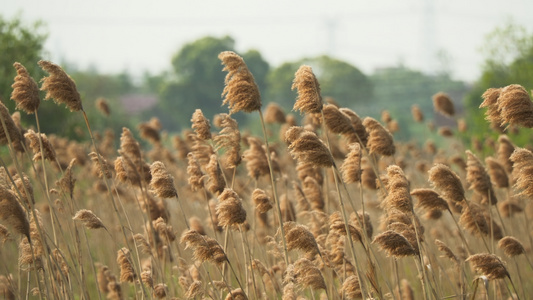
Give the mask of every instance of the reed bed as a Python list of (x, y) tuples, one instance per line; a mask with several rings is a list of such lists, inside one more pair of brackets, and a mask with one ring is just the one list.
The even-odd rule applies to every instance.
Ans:
[[(442, 91), (432, 98), (436, 111), (458, 122), (458, 129), (439, 128), (447, 146), (440, 148), (430, 139), (408, 142), (395, 141), (394, 132), (401, 130), (393, 115), (384, 110), (382, 122), (331, 103), (323, 103), (319, 82), (308, 65), (297, 69), (292, 87), (299, 93), (293, 108), (303, 116), (301, 123), (273, 102), (263, 107), (259, 90), (243, 59), (231, 51), (218, 55), (227, 73), (221, 102), (228, 107), (228, 114), (204, 116), (200, 108), (191, 116), (191, 128), (175, 135), (166, 134), (156, 118), (118, 133), (93, 133), (74, 81), (59, 66), (45, 60), (38, 63), (49, 75), (37, 83), (19, 62), (11, 98), (22, 112), (36, 115), (35, 129), (24, 129), (6, 107), (0, 104), (0, 141), (2, 145), (0, 165), (0, 297), (7, 299), (448, 299), (527, 299), (533, 293), (532, 230), (529, 220), (533, 217), (533, 152), (513, 145), (512, 139), (503, 134), (487, 152), (469, 148), (455, 134), (466, 127), (464, 119), (456, 119), (452, 100)], [(487, 107), (487, 128), (507, 126), (529, 127), (533, 116), (531, 98), (522, 86), (513, 85), (485, 92), (481, 107)], [(85, 119), (91, 141), (79, 142), (39, 131), (39, 89), (57, 104), (62, 104)], [(239, 112), (258, 113), (264, 135), (254, 136), (241, 129), (231, 114)], [(423, 112), (415, 104), (412, 109), (414, 126), (425, 126)], [(113, 116), (103, 101), (96, 101), (103, 114)], [(114, 144), (114, 135), (120, 135), (120, 144)]]

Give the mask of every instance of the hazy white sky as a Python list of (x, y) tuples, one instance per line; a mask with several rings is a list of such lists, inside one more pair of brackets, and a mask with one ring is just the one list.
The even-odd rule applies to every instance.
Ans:
[(1, 14), (8, 18), (20, 13), (24, 21), (43, 20), (47, 25), (49, 37), (45, 46), (53, 61), (65, 60), (83, 68), (93, 64), (101, 72), (118, 72), (126, 70), (138, 75), (145, 70), (155, 73), (170, 68), (171, 57), (184, 44), (207, 35), (219, 36), (230, 35), (236, 40), (237, 52), (257, 48), (267, 61), (276, 66), (283, 62), (309, 56), (328, 54), (349, 62), (369, 75), (376, 68), (395, 65), (401, 62), (410, 67), (421, 70), (441, 66), (433, 54), (443, 49), (451, 59), (448, 66), (455, 78), (473, 80), (478, 76), (482, 58), (479, 50), (486, 34), (509, 19), (533, 32), (533, 0), (402, 0), (361, 1), (357, 0), (322, 1), (318, 0), (297, 1), (281, 0), (257, 1), (247, 0), (230, 1), (126, 0), (0, 0)]

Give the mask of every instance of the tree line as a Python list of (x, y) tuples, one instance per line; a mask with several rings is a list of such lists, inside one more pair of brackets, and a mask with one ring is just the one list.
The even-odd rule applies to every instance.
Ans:
[[(169, 68), (158, 74), (146, 73), (136, 80), (127, 72), (116, 74), (103, 74), (95, 68), (80, 70), (68, 62), (59, 62), (75, 81), (82, 96), (88, 115), (95, 120), (96, 131), (111, 128), (118, 130), (123, 126), (135, 128), (137, 123), (157, 116), (166, 131), (175, 132), (190, 126), (190, 118), (195, 109), (201, 108), (206, 116), (211, 117), (218, 113), (227, 112), (221, 105), (224, 76), (220, 62), (217, 57), (220, 52), (229, 50), (237, 52), (244, 58), (258, 85), (265, 104), (272, 101), (277, 103), (289, 114), (297, 94), (290, 89), (294, 75), (300, 65), (306, 64), (311, 66), (319, 81), (323, 96), (332, 99), (341, 106), (352, 109), (362, 116), (379, 116), (381, 107), (386, 107), (403, 129), (412, 125), (410, 111), (412, 105), (417, 104), (425, 114), (433, 114), (431, 96), (440, 90), (449, 93), (460, 108), (464, 102), (467, 118), (473, 122), (485, 122), (478, 108), (482, 93), (487, 87), (502, 86), (512, 83), (523, 84), (526, 88), (533, 80), (533, 49), (532, 36), (523, 31), (519, 26), (514, 25), (495, 31), (487, 40), (488, 44), (504, 40), (510, 45), (516, 45), (506, 52), (497, 47), (487, 57), (482, 76), (472, 85), (453, 79), (451, 74), (444, 70), (436, 74), (427, 74), (400, 64), (376, 70), (371, 74), (366, 74), (352, 64), (327, 55), (304, 58), (274, 66), (264, 59), (259, 50), (251, 49), (242, 52), (235, 49), (235, 40), (229, 36), (218, 37), (210, 36), (203, 37), (182, 46), (169, 60)], [(15, 70), (12, 65), (16, 61), (22, 63), (37, 81), (42, 77), (36, 62), (46, 56), (44, 45), (47, 37), (45, 24), (38, 22), (26, 25), (18, 17), (8, 21), (0, 16), (0, 97), (13, 113), (14, 101), (9, 101)], [(65, 111), (58, 111), (54, 105), (42, 105), (39, 113), (47, 122), (43, 126), (43, 132), (72, 136), (76, 136), (76, 127), (84, 125)], [(151, 108), (133, 116), (126, 114), (120, 101), (124, 96), (133, 94), (150, 95), (158, 99)], [(94, 104), (103, 96), (111, 108), (112, 114), (109, 118), (98, 112)], [(235, 118), (244, 126), (253, 127), (253, 121), (245, 115), (235, 114)], [(502, 55), (512, 56), (506, 60), (495, 60), (495, 51)], [(409, 139), (411, 130), (401, 130), (400, 138)], [(32, 120), (23, 120), (30, 127)]]

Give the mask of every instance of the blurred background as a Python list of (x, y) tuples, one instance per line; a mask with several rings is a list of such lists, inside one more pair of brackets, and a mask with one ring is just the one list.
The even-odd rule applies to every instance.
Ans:
[[(296, 95), (290, 88), (294, 74), (301, 64), (311, 65), (322, 87), (322, 96), (354, 110), (361, 116), (378, 117), (386, 109), (399, 125), (395, 138), (409, 140), (421, 131), (412, 121), (411, 106), (416, 103), (428, 117), (434, 115), (431, 96), (438, 92), (445, 92), (454, 100), (459, 117), (467, 121), (469, 136), (485, 134), (487, 124), (479, 107), (481, 94), (488, 88), (517, 83), (530, 90), (533, 82), (533, 25), (530, 14), (533, 9), (533, 1), (520, 0), (496, 1), (492, 0), (450, 1), (435, 0), (333, 1), (179, 1), (161, 0), (150, 3), (143, 1), (72, 1), (62, 0), (36, 1), (24, 0), (20, 1), (0, 0), (0, 98), (13, 112), (14, 102), (9, 101), (15, 70), (11, 65), (16, 61), (21, 62), (37, 81), (44, 75), (37, 65), (37, 60), (46, 59), (61, 65), (75, 81), (82, 96), (85, 109), (90, 115), (97, 130), (112, 128), (118, 133), (123, 126), (134, 128), (141, 122), (157, 116), (167, 132), (178, 132), (190, 126), (190, 118), (196, 108), (201, 108), (208, 118), (228, 110), (221, 106), (224, 73), (217, 56), (221, 51), (233, 50), (242, 56), (253, 73), (262, 93), (263, 103), (278, 102), (287, 114), (291, 111)], [(78, 138), (76, 128), (82, 125), (78, 117), (49, 103), (43, 103), (38, 114), (47, 116), (43, 131)], [(242, 128), (254, 131), (257, 127), (255, 117), (239, 113), (235, 116)], [(110, 117), (99, 113), (95, 107), (96, 99), (105, 99), (111, 109)], [(448, 122), (436, 116), (435, 122)], [(32, 118), (24, 121), (31, 127)]]

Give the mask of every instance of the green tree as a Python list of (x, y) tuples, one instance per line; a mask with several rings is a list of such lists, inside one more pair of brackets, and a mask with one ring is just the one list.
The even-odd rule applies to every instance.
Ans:
[(461, 111), (460, 101), (468, 90), (468, 86), (464, 82), (453, 80), (447, 72), (442, 72), (436, 75), (428, 75), (401, 65), (380, 69), (374, 72), (370, 77), (374, 86), (375, 106), (367, 113), (379, 119), (381, 110), (385, 109), (389, 111), (394, 119), (398, 121), (402, 130), (398, 133), (397, 137), (408, 140), (419, 127), (412, 122), (411, 109), (413, 104), (418, 105), (424, 113), (426, 117), (432, 116), (434, 110), (432, 100), (432, 96), (438, 92), (446, 92), (455, 102), (459, 115)]
[(368, 77), (358, 69), (346, 62), (327, 56), (320, 56), (312, 58), (306, 58), (293, 62), (287, 62), (272, 70), (268, 76), (268, 90), (267, 95), (268, 101), (273, 101), (278, 103), (287, 111), (292, 109), (296, 96), (296, 91), (292, 91), (291, 88), (295, 73), (301, 65), (308, 65), (312, 67), (321, 87), (321, 93), (323, 97), (331, 97), (337, 101), (340, 105), (352, 108), (367, 104), (373, 97), (373, 91), (372, 84)]
[[(235, 40), (228, 36), (219, 38), (207, 36), (185, 45), (172, 57), (172, 71), (169, 75), (170, 79), (162, 84), (159, 95), (159, 105), (152, 111), (159, 115), (165, 128), (172, 130), (190, 126), (190, 119), (194, 110), (200, 108), (206, 117), (211, 119), (216, 113), (227, 112), (227, 108), (222, 107), (222, 99), (221, 94), (223, 90), (225, 74), (222, 70), (222, 66), (218, 56), (221, 51), (234, 51)], [(260, 87), (266, 88), (265, 77), (269, 68), (268, 64), (256, 50), (250, 50), (242, 55)], [(235, 117), (241, 122), (245, 120), (246, 115), (237, 113)]]
[[(480, 78), (476, 81), (472, 89), (465, 98), (465, 108), (469, 116), (469, 120), (475, 125), (471, 127), (471, 134), (480, 137), (484, 137), (489, 133), (495, 137), (499, 132), (488, 130), (490, 124), (484, 118), (485, 110), (478, 108), (482, 101), (481, 95), (489, 88), (497, 88), (506, 86), (510, 84), (519, 84), (523, 86), (528, 90), (533, 89), (533, 34), (529, 32), (523, 27), (510, 22), (502, 26), (497, 28), (487, 35), (483, 49), (483, 53), (485, 58)], [(528, 142), (532, 141), (529, 133), (523, 133), (512, 140), (523, 145)]]

